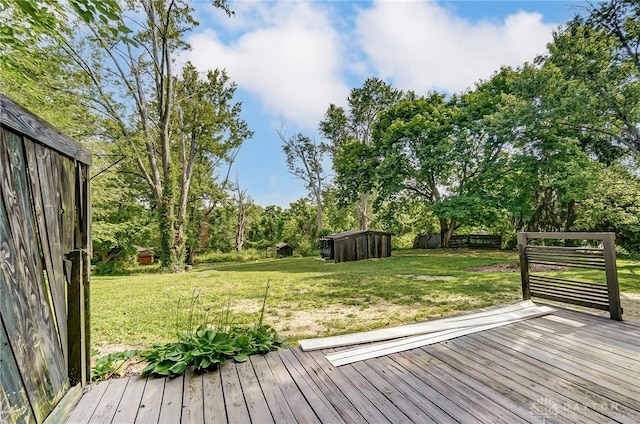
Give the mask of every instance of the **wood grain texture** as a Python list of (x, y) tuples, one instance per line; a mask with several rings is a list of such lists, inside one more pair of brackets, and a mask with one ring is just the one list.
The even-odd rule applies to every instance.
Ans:
[(251, 423), (247, 407), (238, 376), (235, 364), (232, 362), (228, 362), (221, 367), (221, 376), (226, 410), (229, 423), (240, 424), (247, 423)]
[(0, 123), (21, 133), (39, 141), (45, 145), (72, 158), (77, 159), (86, 164), (90, 165), (92, 160), (90, 151), (62, 132), (44, 120), (11, 100), (0, 93)]
[(166, 380), (164, 388), (163, 399), (158, 423), (179, 423), (181, 419), (182, 409), (182, 401), (184, 385), (184, 376), (180, 376)]
[(55, 316), (63, 346), (63, 350), (66, 359), (68, 357), (67, 346), (67, 314), (66, 309), (67, 305), (65, 292), (66, 288), (63, 262), (64, 258), (61, 248), (60, 227), (60, 196), (58, 192), (58, 183), (59, 155), (40, 145), (34, 143), (34, 147), (37, 172), (37, 176), (40, 180), (41, 195), (49, 252), (51, 259), (51, 268), (47, 268), (47, 274), (54, 306)]
[(274, 421), (266, 401), (265, 396), (251, 364), (248, 360), (244, 362), (236, 364), (238, 375), (249, 413), (252, 422), (265, 424), (274, 423)]
[(87, 386), (86, 391), (76, 407), (67, 419), (66, 424), (87, 424), (100, 404), (100, 401), (109, 387), (109, 381), (99, 383)]
[(30, 407), (29, 400), (20, 375), (19, 370), (6, 334), (0, 314), (0, 422), (12, 424), (28, 424), (37, 422)]
[(220, 371), (217, 369), (209, 373), (203, 374), (203, 397), (204, 419), (206, 423), (216, 423), (225, 424), (228, 422), (227, 418), (221, 381)]
[(185, 372), (184, 392), (183, 394), (182, 409), (183, 407), (181, 422), (184, 424), (193, 424), (204, 423), (204, 411), (203, 388), (203, 376), (199, 374), (197, 376), (190, 367)]
[(95, 424), (109, 424), (111, 423), (121, 401), (129, 379), (123, 378), (125, 379), (114, 379), (108, 381), (108, 389), (100, 399), (95, 411), (92, 415), (88, 423)]
[(64, 422), (73, 410), (83, 395), (83, 390), (81, 385), (77, 384), (68, 391), (66, 393), (62, 400), (58, 403), (54, 409), (49, 415), (43, 424), (59, 424)]
[[(24, 144), (26, 161), (28, 174), (32, 195), (32, 203), (35, 214), (35, 220), (38, 226), (38, 233), (40, 240), (41, 253), (44, 261), (44, 268), (47, 274), (46, 285), (47, 290), (51, 293), (51, 279), (54, 273), (53, 260), (49, 240), (49, 235), (46, 222), (45, 213), (45, 208), (43, 203), (42, 192), (43, 187), (40, 182), (41, 177), (38, 171), (38, 167), (36, 157), (36, 149), (34, 141), (24, 138)], [(57, 317), (60, 316), (65, 317), (64, 305), (61, 296), (52, 299), (55, 324), (59, 334), (60, 332)]]
[(14, 296), (2, 296), (1, 307), (7, 335), (16, 358), (34, 414), (38, 422), (42, 422), (68, 389), (68, 383), (60, 344), (56, 333), (51, 310), (45, 290), (42, 265), (40, 258), (28, 186), (26, 179), (26, 169), (20, 136), (3, 130), (0, 139), (0, 180), (3, 204), (0, 223), (3, 231), (2, 238), (6, 243), (3, 247), (5, 251), (4, 282), (3, 293), (12, 293)]
[(249, 359), (259, 382), (270, 411), (275, 422), (280, 423), (296, 423), (297, 421), (270, 369), (262, 355), (252, 355)]
[(61, 243), (63, 254), (67, 254), (74, 250), (75, 243), (76, 201), (76, 182), (75, 163), (71, 160), (63, 156), (59, 156), (58, 165), (58, 173), (59, 177), (57, 190), (60, 195), (60, 225)]

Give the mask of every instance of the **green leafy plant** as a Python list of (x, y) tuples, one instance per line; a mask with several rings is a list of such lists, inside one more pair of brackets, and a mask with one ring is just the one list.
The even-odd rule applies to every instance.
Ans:
[[(219, 324), (216, 328), (203, 324), (194, 331), (179, 332), (179, 341), (165, 344), (154, 344), (151, 349), (139, 352), (138, 355), (149, 364), (141, 372), (146, 375), (150, 374), (162, 376), (174, 376), (184, 373), (188, 366), (193, 366), (194, 372), (200, 373), (216, 367), (230, 359), (240, 362), (246, 361), (249, 355), (277, 350), (283, 345), (284, 340), (272, 326), (263, 324), (264, 314), (270, 283), (267, 282), (259, 320), (256, 326), (248, 327), (231, 327), (231, 300), (229, 296), (226, 308), (221, 314), (221, 319)], [(189, 327), (193, 322), (193, 309), (198, 300), (198, 294), (192, 297)]]
[[(128, 351), (114, 352), (96, 359), (95, 363), (91, 370), (91, 379), (94, 381), (100, 381), (105, 380), (119, 373), (123, 365), (129, 360), (136, 356), (138, 352), (135, 350), (126, 350)], [(97, 354), (97, 351), (92, 349), (92, 354)]]
[(202, 325), (194, 332), (184, 332), (179, 335), (180, 341), (166, 344), (154, 344), (152, 349), (138, 353), (148, 364), (142, 371), (143, 375), (150, 374), (162, 376), (172, 376), (182, 374), (188, 366), (193, 366), (194, 372), (200, 373), (216, 367), (231, 359), (240, 362), (246, 361), (249, 355), (257, 353), (265, 353), (273, 350), (277, 350), (284, 344), (284, 338), (278, 335), (275, 329), (267, 325), (254, 326), (249, 328), (235, 327), (228, 332), (218, 329), (209, 328)]

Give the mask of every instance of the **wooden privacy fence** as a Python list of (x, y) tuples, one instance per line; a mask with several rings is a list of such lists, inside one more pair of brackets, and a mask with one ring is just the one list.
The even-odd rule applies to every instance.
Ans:
[(66, 407), (81, 395), (80, 384), (86, 383), (90, 377), (89, 311), (90, 205), (89, 178), (90, 152), (42, 120), (5, 97), (0, 95), (0, 366), (0, 423), (61, 422)]
[(449, 242), (449, 248), (456, 248), (463, 247), (466, 248), (482, 248), (501, 249), (502, 239), (500, 235), (469, 234), (470, 235), (453, 235)]
[[(449, 241), (449, 248), (483, 248), (500, 249), (502, 244), (502, 239), (500, 235), (470, 234), (465, 235), (452, 235)], [(413, 248), (430, 249), (434, 249), (442, 247), (442, 237), (440, 233), (431, 233), (427, 234), (422, 234), (416, 237), (414, 241)]]
[[(518, 233), (518, 244), (521, 272), (523, 299), (534, 297), (573, 304), (596, 309), (609, 311), (612, 319), (618, 320), (622, 319), (616, 263), (615, 233), (529, 232)], [(555, 266), (604, 271), (605, 282), (589, 281), (581, 281), (552, 276), (547, 272), (533, 272), (530, 265)], [(588, 244), (580, 246), (545, 246), (547, 240), (570, 240), (590, 242), (597, 242), (597, 246), (593, 247)]]

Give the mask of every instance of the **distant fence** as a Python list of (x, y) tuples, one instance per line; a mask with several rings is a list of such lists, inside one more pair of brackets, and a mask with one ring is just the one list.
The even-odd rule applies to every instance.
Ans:
[(58, 412), (70, 404), (70, 397), (79, 397), (82, 391), (78, 385), (71, 391), (69, 385), (85, 384), (90, 376), (89, 270), (90, 224), (89, 166), (91, 162), (91, 153), (41, 119), (0, 94), (0, 400), (0, 423), (63, 422), (65, 417)]
[[(609, 311), (612, 319), (621, 320), (622, 315), (617, 274), (615, 246), (615, 235), (611, 233), (569, 233), (522, 232), (518, 234), (518, 247), (520, 258), (522, 289), (524, 300), (533, 297), (573, 304), (585, 307)], [(550, 275), (549, 268), (536, 272), (532, 272), (531, 265), (568, 267), (604, 271), (604, 282), (590, 281), (581, 281), (563, 278)], [(553, 240), (558, 241), (566, 240), (578, 241), (579, 246), (544, 246)], [(595, 242), (596, 246), (592, 246), (587, 242)]]
[[(453, 235), (449, 242), (449, 248), (482, 248), (501, 249), (502, 239), (500, 235), (469, 234), (470, 235)], [(442, 247), (442, 241), (440, 233), (431, 233), (418, 236), (414, 242), (414, 248), (433, 249)]]

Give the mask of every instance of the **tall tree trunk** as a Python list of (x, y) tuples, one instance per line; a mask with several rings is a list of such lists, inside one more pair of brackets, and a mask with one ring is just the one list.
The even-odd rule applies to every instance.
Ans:
[(358, 219), (359, 229), (362, 230), (367, 230), (369, 225), (368, 216), (368, 195), (365, 193), (361, 193), (360, 200), (356, 203)]
[(446, 219), (441, 220), (444, 224), (442, 229), (444, 234), (443, 239), (443, 247), (449, 247), (450, 241), (453, 234), (455, 230), (457, 221), (455, 218), (451, 218), (448, 223)]
[(323, 220), (322, 203), (321, 194), (317, 193), (316, 196), (316, 205), (317, 225), (317, 229), (319, 235), (323, 228)]
[(244, 215), (239, 214), (238, 217), (237, 221), (236, 240), (236, 250), (237, 252), (241, 252), (243, 248), (244, 236), (245, 219)]
[(246, 191), (240, 189), (239, 183), (236, 182), (238, 201), (237, 221), (236, 236), (236, 251), (238, 252), (242, 251), (243, 247), (244, 239), (245, 228), (247, 219), (247, 208), (248, 200), (246, 195)]

